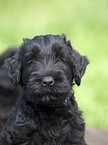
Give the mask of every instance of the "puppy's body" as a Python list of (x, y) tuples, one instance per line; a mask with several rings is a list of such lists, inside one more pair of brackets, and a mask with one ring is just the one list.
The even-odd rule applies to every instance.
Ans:
[(20, 84), (22, 89), (22, 93), (17, 104), (12, 112), (8, 121), (4, 129), (1, 134), (0, 141), (0, 145), (62, 145), (85, 145), (84, 137), (85, 125), (81, 116), (81, 112), (78, 109), (78, 107), (74, 97), (73, 93), (71, 93), (71, 87), (74, 79), (77, 85), (80, 85), (81, 79), (84, 73), (87, 63), (88, 65), (88, 60), (83, 56), (78, 53), (71, 47), (70, 42), (67, 42), (64, 35), (58, 36), (60, 35), (47, 35), (45, 36), (38, 36), (31, 40), (26, 39), (24, 43), (21, 47), (18, 53), (13, 57), (6, 61), (6, 65), (5, 66), (8, 70), (9, 75), (11, 80), (14, 85)]

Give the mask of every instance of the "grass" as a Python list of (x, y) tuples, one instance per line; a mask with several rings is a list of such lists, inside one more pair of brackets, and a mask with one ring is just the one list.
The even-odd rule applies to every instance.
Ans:
[(22, 42), (22, 38), (26, 37), (28, 38), (32, 38), (36, 35), (45, 34), (57, 34), (66, 33), (68, 38), (71, 40), (73, 47), (83, 55), (87, 55), (90, 61), (90, 65), (88, 67), (85, 75), (83, 79), (82, 78), (82, 83), (80, 87), (75, 86), (76, 98), (78, 100), (80, 108), (83, 110), (83, 114), (88, 127), (96, 127), (101, 128), (108, 129), (108, 91), (107, 93), (108, 85), (108, 26), (108, 0), (79, 0), (81, 1), (75, 0), (42, 0), (18, 0), (0, 0), (0, 53), (1, 53), (11, 46), (19, 46)]

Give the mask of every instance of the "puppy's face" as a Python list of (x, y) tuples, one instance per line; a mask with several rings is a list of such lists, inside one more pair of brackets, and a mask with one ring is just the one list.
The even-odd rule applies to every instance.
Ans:
[[(26, 90), (26, 95), (28, 100), (31, 101), (47, 105), (55, 105), (57, 106), (62, 105), (66, 98), (70, 96), (71, 92), (72, 73), (70, 60), (71, 58), (71, 48), (66, 46), (67, 45), (62, 42), (61, 44), (58, 42), (51, 42), (46, 45), (41, 44), (37, 44), (34, 40), (31, 45), (26, 44), (20, 52), (21, 59), (22, 65), (22, 78), (21, 78), (23, 85), (25, 85), (27, 89)], [(24, 51), (24, 53), (21, 57), (22, 51)]]
[[(10, 63), (10, 65), (16, 69), (16, 73), (11, 71), (11, 79), (14, 84), (18, 84), (19, 83), (25, 88), (26, 92), (26, 97), (28, 101), (37, 104), (39, 104), (51, 106), (59, 106), (63, 105), (63, 104), (66, 99), (66, 98), (71, 96), (71, 85), (73, 81), (74, 78), (77, 85), (79, 85), (81, 80), (81, 78), (84, 73), (86, 66), (88, 63), (87, 59), (83, 56), (82, 56), (74, 50), (72, 48), (69, 42), (66, 41), (66, 37), (63, 35), (59, 36), (59, 35), (48, 35), (44, 36), (38, 36), (31, 40), (29, 39), (25, 39), (23, 44), (20, 49), (18, 53), (16, 54), (16, 58), (15, 57), (7, 61), (8, 63), (8, 68)], [(13, 64), (11, 61), (15, 61)], [(14, 77), (12, 79), (12, 73)], [(16, 61), (15, 60), (17, 57)]]

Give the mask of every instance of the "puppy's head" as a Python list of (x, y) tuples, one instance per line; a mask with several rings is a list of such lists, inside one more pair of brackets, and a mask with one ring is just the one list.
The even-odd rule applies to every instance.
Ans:
[(45, 105), (56, 106), (61, 106), (68, 96), (69, 98), (71, 94), (71, 86), (74, 79), (76, 83), (79, 86), (81, 82), (81, 79), (84, 74), (88, 61), (86, 57), (85, 56), (81, 56), (78, 52), (73, 49), (70, 43), (70, 41), (66, 41), (66, 36), (64, 35), (47, 35), (43, 36), (37, 36), (32, 39), (24, 39), (24, 43), (23, 44), (20, 48), (19, 52), (14, 55), (14, 56), (10, 58), (5, 61), (5, 67), (8, 71), (8, 74), (14, 86), (19, 84), (24, 88), (26, 95), (26, 99), (31, 102), (33, 103)]

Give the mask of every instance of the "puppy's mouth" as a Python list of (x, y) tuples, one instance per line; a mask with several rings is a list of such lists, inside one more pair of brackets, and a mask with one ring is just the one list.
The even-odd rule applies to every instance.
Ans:
[(62, 94), (62, 93), (58, 94), (44, 94), (40, 96), (40, 99), (38, 103), (39, 104), (46, 106), (55, 107), (59, 107), (63, 106), (65, 101), (67, 98), (68, 94), (67, 93), (63, 94), (65, 93)]
[(58, 107), (61, 106), (62, 102), (64, 102), (64, 99), (57, 99), (57, 97), (55, 97), (51, 94), (46, 95), (42, 96), (40, 102), (38, 103), (46, 106)]
[(41, 87), (37, 88), (36, 89), (36, 84), (34, 88), (33, 85), (28, 85), (27, 90), (27, 94), (26, 94), (28, 101), (30, 101), (38, 105), (48, 106), (53, 107), (58, 107), (63, 106), (64, 103), (68, 96), (69, 98), (71, 91), (66, 85), (63, 90), (62, 86), (61, 88), (59, 87), (55, 89), (54, 87), (46, 87), (45, 89), (45, 87), (41, 89)]
[(60, 107), (64, 106), (65, 102), (69, 95), (68, 93), (63, 94), (61, 93), (55, 94), (47, 93), (49, 94), (38, 93), (40, 94), (37, 93), (30, 95), (31, 96), (30, 98), (28, 93), (27, 94), (27, 100), (33, 103), (33, 104), (45, 106), (48, 107), (46, 106), (51, 107)]

